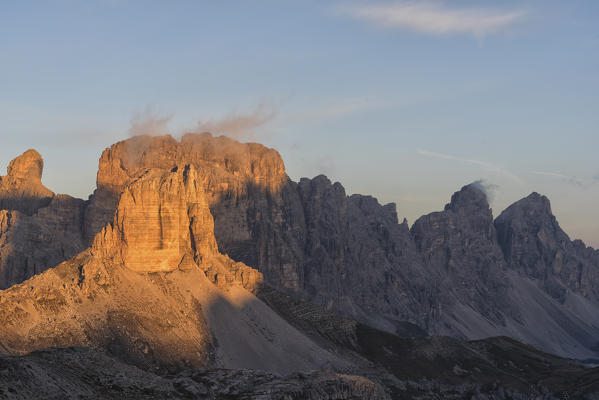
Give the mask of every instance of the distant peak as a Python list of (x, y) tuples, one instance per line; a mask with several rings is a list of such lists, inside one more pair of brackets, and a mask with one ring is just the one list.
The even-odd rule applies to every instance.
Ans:
[(488, 209), (489, 205), (486, 194), (482, 187), (476, 182), (475, 182), (460, 188), (462, 189), (452, 195), (450, 203), (445, 206), (445, 210), (457, 211), (461, 209)]
[(548, 198), (547, 197), (536, 192), (532, 192), (530, 195), (525, 198), (526, 200), (544, 205), (550, 209), (550, 202)]
[(41, 155), (36, 150), (30, 149), (25, 152), (11, 161), (7, 169), (7, 173), (9, 177), (31, 180), (41, 181), (44, 163)]
[(520, 209), (534, 211), (535, 214), (552, 214), (550, 202), (547, 197), (536, 192), (532, 192), (531, 194), (524, 198), (516, 202), (510, 206), (507, 210), (512, 209)]
[(313, 182), (320, 183), (324, 184), (331, 185), (332, 183), (329, 178), (325, 175), (323, 174), (319, 174), (312, 179)]
[(0, 210), (16, 210), (31, 215), (39, 209), (48, 206), (55, 194), (41, 184), (44, 163), (41, 156), (36, 150), (27, 150), (26, 152), (12, 160), (7, 169), (7, 176), (0, 178)]

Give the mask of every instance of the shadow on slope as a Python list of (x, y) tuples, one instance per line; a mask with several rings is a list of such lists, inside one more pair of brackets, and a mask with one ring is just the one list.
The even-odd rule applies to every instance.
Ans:
[(176, 370), (189, 367), (251, 369), (282, 373), (320, 369), (332, 366), (342, 368), (348, 363), (321, 348), (303, 334), (294, 328), (248, 291), (237, 285), (221, 288), (210, 282), (198, 267), (191, 270), (140, 274), (119, 266), (106, 267), (94, 261), (87, 252), (73, 259), (0, 293), (0, 318), (5, 322), (0, 334), (0, 348), (6, 354), (21, 354), (44, 348), (63, 346), (81, 346), (102, 347), (124, 360), (146, 369)]

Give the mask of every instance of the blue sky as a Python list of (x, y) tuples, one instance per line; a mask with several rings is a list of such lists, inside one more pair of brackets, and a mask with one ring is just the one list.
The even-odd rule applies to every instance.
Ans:
[(94, 190), (98, 156), (105, 147), (136, 132), (181, 134), (186, 131), (209, 129), (241, 139), (261, 142), (280, 150), (292, 179), (323, 173), (343, 183), (349, 193), (373, 194), (383, 202), (397, 202), (399, 214), (411, 223), (421, 214), (441, 209), (455, 190), (475, 180), (484, 179), (493, 191), (492, 206), (496, 215), (509, 204), (535, 190), (550, 197), (557, 218), (569, 234), (599, 248), (599, 1), (309, 1), (102, 1), (35, 1), (3, 2), (0, 8), (0, 166), (3, 170), (10, 160), (28, 148), (36, 148), (46, 159), (44, 183), (53, 190), (85, 198)]

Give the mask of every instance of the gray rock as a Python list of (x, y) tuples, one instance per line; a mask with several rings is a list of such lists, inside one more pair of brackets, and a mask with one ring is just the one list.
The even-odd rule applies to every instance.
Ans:
[(533, 193), (527, 197), (515, 203), (502, 212), (495, 222), (500, 244), (510, 267), (534, 279), (540, 280), (545, 291), (561, 303), (565, 303), (568, 291), (578, 293), (592, 301), (599, 302), (599, 252), (585, 245), (581, 240), (571, 241), (567, 234), (561, 229), (555, 217), (552, 213), (549, 200), (538, 193)]
[[(456, 306), (461, 305), (471, 309), (484, 318), (498, 325), (505, 325), (504, 312), (512, 307), (507, 301), (508, 284), (504, 276), (506, 264), (497, 240), (495, 229), (493, 225), (493, 216), (484, 192), (476, 185), (472, 184), (464, 187), (453, 195), (450, 203), (446, 205), (444, 211), (432, 213), (418, 219), (414, 224), (411, 231), (417, 246), (427, 264), (433, 268), (439, 278), (439, 309), (443, 310), (432, 323), (432, 332), (468, 336), (452, 319), (458, 318)], [(513, 308), (512, 313), (517, 313), (517, 309)], [(446, 323), (440, 324), (440, 319)]]
[(594, 258), (596, 252), (577, 242), (571, 242), (556, 222), (546, 198), (535, 193), (509, 207), (494, 221), (484, 193), (475, 183), (455, 193), (444, 211), (430, 214), (417, 220), (412, 229), (413, 236), (426, 262), (440, 274), (439, 314), (431, 316), (429, 332), (473, 339), (499, 335), (509, 336), (557, 354), (583, 359), (598, 359), (597, 338), (599, 334), (599, 305), (595, 292), (599, 268)]

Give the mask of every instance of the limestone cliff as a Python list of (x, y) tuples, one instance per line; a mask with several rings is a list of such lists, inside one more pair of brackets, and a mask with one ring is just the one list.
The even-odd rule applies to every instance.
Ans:
[(121, 265), (138, 273), (163, 272), (200, 268), (216, 283), (225, 284), (239, 282), (245, 287), (251, 289), (263, 279), (260, 273), (219, 253), (214, 233), (214, 221), (207, 202), (205, 190), (198, 172), (192, 165), (183, 165), (168, 171), (155, 168), (143, 172), (123, 189), (112, 223), (106, 225), (96, 237), (91, 249), (93, 254), (102, 258), (106, 264)]
[(97, 180), (97, 188), (92, 197), (91, 203), (86, 212), (86, 233), (89, 240), (111, 219), (122, 190), (132, 179), (145, 169), (154, 168), (169, 170), (179, 165), (190, 164), (201, 170), (203, 182), (209, 195), (244, 194), (252, 187), (257, 187), (274, 194), (287, 179), (282, 160), (277, 152), (255, 143), (243, 144), (222, 136), (215, 138), (209, 134), (198, 135), (190, 134), (184, 136), (180, 142), (169, 136), (155, 137), (141, 136), (117, 143), (104, 151), (100, 159)]
[(29, 150), (10, 162), (6, 176), (0, 177), (0, 289), (22, 281), (75, 255), (85, 248), (82, 238), (83, 213), (84, 201), (65, 195), (56, 195), (41, 184), (43, 169), (43, 160), (35, 150)]
[(88, 237), (92, 236), (111, 220), (124, 187), (141, 171), (152, 168), (168, 171), (182, 164), (192, 165), (196, 170), (214, 221), (214, 233), (220, 250), (235, 260), (260, 270), (269, 283), (288, 292), (393, 332), (397, 323), (406, 320), (426, 325), (427, 316), (434, 307), (434, 293), (427, 281), (428, 273), (412, 241), (406, 224), (398, 225), (394, 206), (381, 206), (374, 198), (359, 196), (347, 197), (340, 183), (333, 185), (324, 177), (303, 180), (298, 184), (288, 179), (281, 157), (276, 151), (254, 143), (243, 144), (224, 137), (189, 134), (178, 141), (169, 136), (133, 138), (116, 144), (105, 150), (100, 160), (96, 190), (86, 211), (85, 228)]

